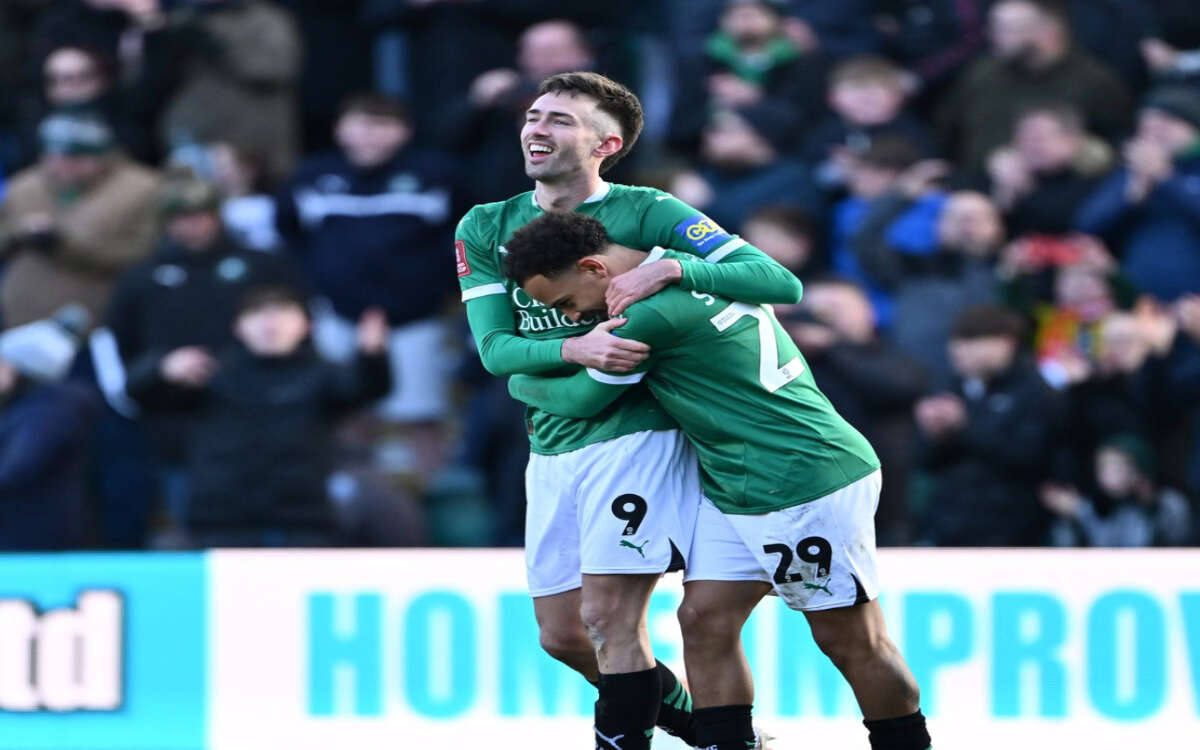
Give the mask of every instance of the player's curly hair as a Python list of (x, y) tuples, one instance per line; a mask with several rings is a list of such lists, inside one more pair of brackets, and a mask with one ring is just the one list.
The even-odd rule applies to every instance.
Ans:
[(612, 116), (620, 126), (623, 143), (621, 150), (603, 159), (599, 173), (605, 173), (632, 149), (644, 126), (644, 115), (639, 99), (632, 91), (623, 85), (598, 73), (588, 72), (570, 72), (554, 75), (542, 81), (537, 92), (538, 96), (549, 93), (586, 96), (596, 101), (598, 110)]
[(603, 224), (592, 217), (572, 211), (548, 213), (531, 221), (516, 231), (504, 246), (507, 251), (504, 261), (504, 273), (520, 285), (535, 275), (553, 277), (568, 270), (581, 258), (602, 252), (610, 241)]

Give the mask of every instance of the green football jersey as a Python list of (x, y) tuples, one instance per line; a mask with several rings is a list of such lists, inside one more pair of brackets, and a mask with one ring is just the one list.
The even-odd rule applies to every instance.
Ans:
[[(602, 318), (590, 317), (574, 322), (555, 310), (531, 299), (517, 284), (503, 275), (504, 244), (517, 229), (544, 213), (530, 190), (506, 201), (476, 206), (463, 217), (456, 231), (457, 272), (464, 302), (495, 295), (508, 301), (517, 335), (536, 340), (559, 340), (591, 330)], [(662, 191), (650, 188), (609, 184), (575, 209), (601, 221), (614, 242), (638, 248), (669, 247), (713, 263), (747, 253), (752, 261), (766, 258), (739, 238), (727, 234), (702, 213)], [(601, 412), (584, 419), (568, 418), (533, 407), (527, 413), (532, 451), (542, 454), (558, 454), (638, 431), (672, 429), (679, 427), (644, 388), (635, 388)], [(770, 268), (759, 262), (741, 274), (758, 285), (752, 289), (745, 283), (747, 294), (761, 293), (765, 279), (778, 267), (787, 290), (798, 283), (783, 269), (773, 264)], [(691, 270), (694, 276), (713, 271), (699, 267)]]
[[(751, 305), (716, 296), (671, 287), (630, 307), (624, 314), (628, 321), (614, 333), (651, 344), (651, 357), (632, 373), (621, 375), (588, 370), (561, 377), (518, 376), (510, 380), (510, 392), (521, 401), (568, 416), (584, 416), (618, 398), (623, 389), (646, 385), (696, 447), (706, 494), (724, 513), (759, 514), (808, 502), (829, 494), (879, 469), (879, 461), (866, 439), (837, 413), (816, 385), (798, 349), (768, 307)], [(656, 249), (646, 260), (655, 260), (665, 252)]]

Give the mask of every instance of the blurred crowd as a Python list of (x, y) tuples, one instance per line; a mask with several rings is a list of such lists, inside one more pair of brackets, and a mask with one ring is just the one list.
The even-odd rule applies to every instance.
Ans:
[(452, 227), (468, 206), (527, 191), (517, 131), (540, 79), (565, 70), (597, 70), (632, 86), (646, 108), (646, 133), (610, 179), (665, 188), (779, 260), (806, 284), (803, 302), (776, 310), (835, 407), (872, 440), (886, 468), (877, 529), (881, 545), (1163, 546), (1196, 544), (1200, 495), (1200, 14), (1188, 0), (117, 0), (5, 0), (0, 18), (0, 549), (268, 546), (520, 545), (527, 454), (523, 410), (481, 365), (464, 323), (451, 267)]

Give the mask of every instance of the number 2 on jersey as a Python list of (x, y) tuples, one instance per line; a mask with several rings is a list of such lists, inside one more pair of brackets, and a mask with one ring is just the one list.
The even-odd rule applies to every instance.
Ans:
[(759, 380), (765, 389), (773, 393), (802, 374), (804, 367), (800, 358), (796, 357), (780, 366), (773, 314), (762, 307), (739, 302), (734, 302), (709, 320), (719, 332), (724, 332), (743, 317), (749, 316), (756, 319), (760, 348)]

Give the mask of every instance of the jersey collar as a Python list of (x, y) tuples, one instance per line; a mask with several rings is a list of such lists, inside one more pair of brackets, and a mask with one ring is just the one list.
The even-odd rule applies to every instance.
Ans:
[[(611, 184), (607, 182), (602, 182), (599, 188), (584, 200), (583, 204), (598, 202), (602, 200), (607, 196), (611, 189)], [(544, 210), (538, 203), (536, 199), (536, 191), (531, 191), (531, 201), (535, 207), (540, 210)]]
[(666, 250), (660, 246), (656, 246), (650, 251), (642, 262), (637, 265), (641, 266), (650, 264), (659, 260), (665, 255)]

